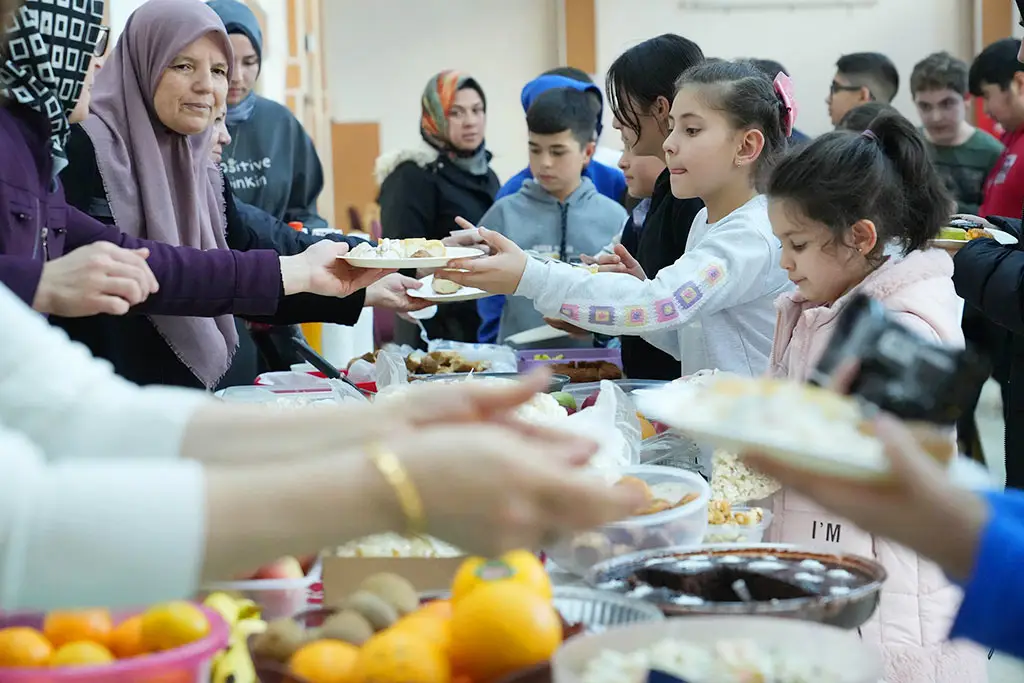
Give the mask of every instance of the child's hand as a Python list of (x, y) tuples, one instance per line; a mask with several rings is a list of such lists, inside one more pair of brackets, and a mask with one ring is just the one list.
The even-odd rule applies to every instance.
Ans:
[[(445, 278), (465, 286), (475, 287), (494, 294), (514, 294), (522, 277), (528, 257), (515, 243), (496, 232), (480, 227), (478, 233), (490, 250), (490, 255), (478, 258), (467, 258), (451, 260), (446, 267), (454, 270), (441, 270)], [(464, 229), (475, 229), (476, 226), (462, 218), (457, 218), (456, 222)]]
[(981, 533), (989, 514), (985, 502), (975, 494), (952, 484), (944, 467), (924, 452), (909, 428), (891, 416), (879, 417), (875, 424), (878, 436), (883, 441), (891, 466), (891, 476), (884, 481), (862, 482), (807, 471), (766, 456), (751, 454), (744, 457), (748, 464), (869, 532), (890, 538), (934, 560), (954, 579), (965, 580), (971, 571)]

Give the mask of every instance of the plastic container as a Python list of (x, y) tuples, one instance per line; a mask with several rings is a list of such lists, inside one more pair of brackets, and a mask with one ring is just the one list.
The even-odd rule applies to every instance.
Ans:
[[(581, 349), (573, 348), (553, 349), (526, 349), (517, 351), (518, 372), (526, 372), (536, 367), (567, 363), (575, 361), (598, 362), (607, 362), (622, 368), (621, 348), (587, 348)], [(537, 356), (548, 356), (548, 359), (538, 359)]]
[(640, 551), (680, 545), (700, 545), (706, 533), (710, 487), (699, 474), (681, 469), (650, 465), (638, 465), (622, 469), (622, 475), (642, 478), (652, 489), (655, 497), (675, 502), (688, 493), (698, 493), (697, 499), (685, 505), (653, 514), (634, 517), (578, 534), (545, 549), (547, 557), (565, 571), (582, 576), (594, 565), (617, 556)]
[[(0, 668), (0, 680), (4, 683), (209, 683), (212, 660), (216, 654), (227, 646), (230, 630), (224, 620), (214, 610), (199, 606), (210, 622), (211, 632), (206, 638), (176, 649), (119, 661), (109, 665), (84, 668), (38, 669)], [(15, 626), (26, 626), (41, 629), (45, 615), (36, 614), (6, 615), (0, 618), (0, 628)], [(119, 622), (139, 612), (116, 613), (115, 619)]]
[[(789, 660), (821, 666), (826, 672), (836, 673), (827, 680), (841, 680), (845, 683), (876, 683), (883, 678), (880, 658), (874, 647), (861, 639), (858, 633), (820, 624), (780, 618), (745, 616), (699, 616), (662, 622), (634, 624), (597, 634), (579, 636), (566, 643), (552, 658), (553, 683), (580, 683), (587, 665), (603, 651), (633, 652), (647, 648), (666, 639), (682, 641), (711, 650), (720, 642), (741, 640), (750, 641)], [(732, 680), (762, 680), (756, 676), (748, 679), (739, 677)], [(608, 672), (609, 680), (615, 680), (615, 672)], [(820, 680), (812, 675), (806, 680)]]
[[(763, 516), (759, 523), (752, 525), (744, 525), (732, 523), (717, 525), (709, 524), (703, 540), (703, 544), (755, 544), (763, 542), (764, 535), (771, 523), (773, 517), (770, 510), (761, 508)], [(731, 512), (748, 512), (752, 508), (744, 507), (734, 507)]]
[(208, 583), (202, 587), (202, 598), (214, 592), (234, 592), (257, 603), (262, 609), (262, 619), (269, 621), (280, 618), (286, 618), (308, 609), (311, 590), (314, 584), (320, 581), (320, 565), (319, 560), (304, 577), (296, 579), (270, 579), (233, 581)]
[[(576, 398), (578, 407), (582, 407), (582, 403), (591, 395), (600, 390), (601, 386), (600, 382), (572, 384), (566, 387), (564, 391)], [(624, 391), (627, 395), (637, 390), (658, 388), (668, 383), (664, 381), (654, 380), (633, 380), (624, 379), (620, 380), (610, 380)]]

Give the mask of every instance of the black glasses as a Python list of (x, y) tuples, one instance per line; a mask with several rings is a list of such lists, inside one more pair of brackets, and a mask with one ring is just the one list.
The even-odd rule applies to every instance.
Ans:
[(93, 54), (94, 56), (99, 57), (105, 56), (108, 46), (110, 27), (108, 26), (102, 25), (99, 26)]
[(863, 86), (849, 85), (844, 85), (835, 81), (833, 81), (830, 86), (830, 93), (834, 95), (840, 92), (852, 92), (859, 91)]

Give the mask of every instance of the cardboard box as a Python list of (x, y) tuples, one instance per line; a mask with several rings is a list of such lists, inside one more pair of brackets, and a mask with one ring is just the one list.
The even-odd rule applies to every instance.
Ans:
[(358, 588), (361, 582), (371, 575), (383, 572), (393, 573), (404, 577), (420, 592), (448, 590), (458, 569), (466, 557), (428, 558), (412, 557), (408, 558), (392, 557), (341, 557), (325, 555), (322, 560), (323, 603), (327, 605), (343, 600)]

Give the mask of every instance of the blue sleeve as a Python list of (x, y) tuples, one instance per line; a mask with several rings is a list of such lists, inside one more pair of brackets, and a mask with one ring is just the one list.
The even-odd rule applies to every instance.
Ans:
[(507, 196), (514, 194), (519, 191), (526, 179), (532, 178), (529, 168), (525, 168), (507, 181), (499, 190), (495, 198), (495, 202)]
[(985, 494), (991, 506), (991, 517), (983, 533), (973, 573), (964, 587), (964, 597), (950, 634), (950, 638), (965, 638), (1017, 658), (1024, 658), (1024, 576), (1020, 573), (1024, 562), (1024, 500), (1019, 495), (1009, 496), (1001, 492)]
[(477, 303), (477, 309), (481, 322), (478, 331), (478, 343), (493, 344), (497, 342), (501, 317), (505, 303), (506, 297), (502, 295), (495, 295), (479, 299)]

